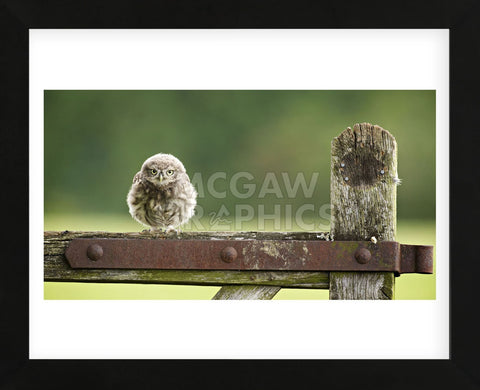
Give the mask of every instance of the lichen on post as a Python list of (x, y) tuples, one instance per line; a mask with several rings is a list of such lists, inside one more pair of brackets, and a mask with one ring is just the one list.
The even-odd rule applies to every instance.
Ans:
[(146, 269), (72, 268), (65, 257), (65, 252), (72, 240), (85, 238), (108, 239), (137, 239), (190, 240), (194, 239), (203, 240), (233, 239), (240, 240), (266, 240), (290, 242), (292, 240), (326, 240), (329, 233), (291, 232), (183, 232), (173, 236), (165, 233), (151, 232), (136, 233), (64, 231), (52, 232), (46, 231), (44, 235), (44, 282), (80, 282), (113, 283), (169, 284), (180, 285), (224, 286), (213, 299), (271, 299), (282, 288), (304, 288), (329, 289), (328, 272), (316, 271), (295, 271), (229, 270), (175, 269)]
[[(363, 240), (382, 241), (395, 241), (396, 229), (396, 188), (399, 181), (397, 175), (397, 147), (395, 139), (390, 133), (379, 126), (366, 123), (360, 123), (348, 128), (332, 141), (331, 160), (331, 204), (332, 208), (331, 227), (331, 235), (335, 241)], [(330, 299), (394, 299), (394, 274), (389, 272), (366, 272), (362, 273), (344, 272), (331, 272), (330, 277)]]

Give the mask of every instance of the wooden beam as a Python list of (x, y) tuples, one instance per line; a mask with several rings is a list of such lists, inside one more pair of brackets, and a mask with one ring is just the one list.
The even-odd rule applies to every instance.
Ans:
[(255, 286), (245, 285), (243, 286), (223, 286), (212, 299), (215, 300), (270, 300), (280, 291), (281, 287), (271, 286)]
[[(229, 294), (224, 297), (233, 297), (232, 290), (235, 285), (264, 286), (277, 288), (277, 292), (280, 287), (295, 288), (329, 289), (328, 272), (265, 271), (168, 270), (124, 269), (72, 269), (65, 258), (64, 253), (70, 241), (76, 238), (135, 238), (150, 239), (154, 238), (173, 239), (262, 239), (289, 240), (328, 239), (328, 233), (279, 233), (257, 232), (203, 232), (181, 233), (177, 236), (151, 233), (74, 232), (69, 231), (59, 232), (48, 232), (44, 232), (44, 281), (49, 282), (86, 282), (109, 283), (145, 283), (218, 286), (229, 285)], [(253, 292), (250, 288), (248, 296), (252, 296)], [(258, 290), (266, 292), (265, 288)]]

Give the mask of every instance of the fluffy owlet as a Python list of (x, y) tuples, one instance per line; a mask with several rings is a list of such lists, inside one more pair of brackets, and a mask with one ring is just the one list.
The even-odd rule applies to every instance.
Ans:
[(182, 162), (172, 155), (159, 153), (149, 158), (143, 163), (141, 170), (134, 177), (132, 186), (127, 197), (127, 201), (130, 213), (134, 219), (142, 224), (158, 230), (175, 231), (181, 225), (185, 223), (193, 216), (196, 203), (197, 192), (191, 183)]

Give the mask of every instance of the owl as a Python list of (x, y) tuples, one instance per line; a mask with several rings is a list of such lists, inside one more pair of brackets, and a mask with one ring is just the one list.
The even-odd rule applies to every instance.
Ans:
[(132, 185), (127, 197), (127, 202), (131, 216), (137, 221), (153, 230), (177, 231), (178, 227), (186, 222), (194, 215), (197, 193), (191, 182), (181, 161), (172, 155), (160, 153), (149, 157), (143, 164), (140, 171), (134, 176)]

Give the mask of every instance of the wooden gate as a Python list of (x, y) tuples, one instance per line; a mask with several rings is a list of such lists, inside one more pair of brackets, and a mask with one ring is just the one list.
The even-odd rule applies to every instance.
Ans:
[[(154, 233), (63, 232), (44, 232), (44, 281), (64, 282), (145, 283), (223, 286), (212, 299), (272, 299), (281, 288), (297, 288), (330, 289), (330, 299), (394, 299), (395, 275), (399, 273), (399, 261), (408, 262), (408, 272), (433, 273), (433, 257), (431, 247), (394, 245), (396, 228), (397, 148), (395, 138), (387, 131), (376, 125), (363, 123), (347, 129), (331, 142), (331, 201), (332, 211), (330, 232), (295, 232), (197, 232), (181, 233), (176, 236)], [(135, 267), (124, 266), (101, 267), (94, 256), (87, 254), (92, 265), (74, 267), (65, 254), (73, 242), (87, 239), (102, 243), (106, 240), (130, 240), (123, 243), (131, 244), (139, 239), (171, 244), (175, 249), (169, 262), (178, 263), (178, 269), (164, 269), (138, 266), (138, 259)], [(217, 268), (209, 262), (208, 267), (195, 268), (181, 252), (193, 240), (202, 248), (212, 248), (212, 243), (220, 241), (226, 245), (227, 252), (218, 254), (222, 265)], [(236, 264), (237, 252), (234, 247), (238, 242), (249, 243), (248, 248), (257, 248), (257, 252), (251, 250), (246, 255), (245, 244)], [(327, 269), (307, 267), (315, 260), (319, 260), (315, 253), (322, 253)], [(261, 255), (273, 261), (245, 262)], [(341, 254), (334, 263), (331, 258), (332, 253)], [(280, 265), (271, 265), (275, 259), (283, 260)], [(355, 245), (339, 245), (353, 240)], [(331, 243), (319, 246), (318, 241)], [(295, 255), (303, 260), (297, 263)], [(289, 244), (301, 242), (303, 246)], [(99, 259), (104, 253), (100, 248)], [(382, 252), (386, 247), (391, 252)], [(298, 252), (302, 247), (305, 254)]]

